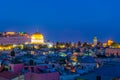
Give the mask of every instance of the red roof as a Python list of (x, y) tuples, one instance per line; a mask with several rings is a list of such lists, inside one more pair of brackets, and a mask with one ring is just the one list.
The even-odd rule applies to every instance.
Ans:
[(15, 78), (18, 74), (13, 73), (6, 71), (0, 73), (0, 77), (5, 77), (3, 78), (10, 79)]

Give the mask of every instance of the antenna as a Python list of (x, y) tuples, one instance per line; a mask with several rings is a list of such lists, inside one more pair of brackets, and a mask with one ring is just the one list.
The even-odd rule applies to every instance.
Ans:
[(39, 32), (39, 29), (37, 25), (37, 30), (35, 31)]
[(37, 32), (39, 32), (39, 29), (37, 29)]

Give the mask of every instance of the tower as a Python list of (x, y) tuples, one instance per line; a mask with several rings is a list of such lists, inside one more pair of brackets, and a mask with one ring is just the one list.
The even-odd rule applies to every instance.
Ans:
[(98, 41), (97, 38), (98, 37), (94, 37), (93, 41), (93, 45), (96, 46)]

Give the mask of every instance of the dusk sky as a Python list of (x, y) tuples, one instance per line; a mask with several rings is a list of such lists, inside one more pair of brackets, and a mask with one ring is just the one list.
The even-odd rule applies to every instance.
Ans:
[(112, 39), (118, 42), (120, 42), (120, 0), (0, 0), (0, 31), (23, 31), (32, 33), (38, 31), (40, 31), (45, 37), (45, 39), (53, 41), (80, 41), (87, 41), (92, 42), (94, 36), (97, 36), (100, 41), (105, 41), (108, 39)]

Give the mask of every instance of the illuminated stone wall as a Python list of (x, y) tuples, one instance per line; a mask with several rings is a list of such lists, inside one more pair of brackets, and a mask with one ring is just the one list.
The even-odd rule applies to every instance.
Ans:
[(30, 42), (30, 38), (22, 36), (17, 36), (19, 37), (0, 37), (0, 44), (6, 45), (9, 44), (24, 44), (26, 42)]
[(107, 48), (105, 51), (107, 56), (111, 56), (112, 55), (116, 56), (120, 56), (120, 49), (111, 48)]

